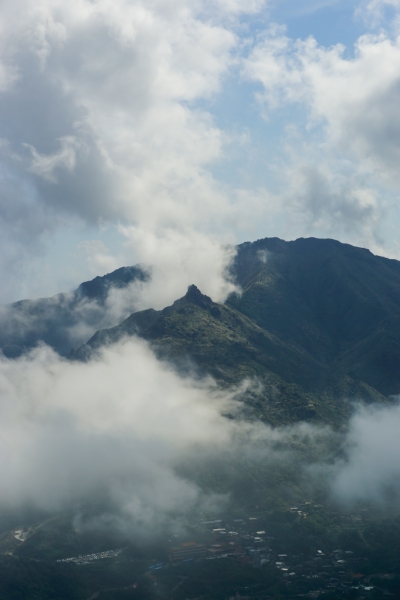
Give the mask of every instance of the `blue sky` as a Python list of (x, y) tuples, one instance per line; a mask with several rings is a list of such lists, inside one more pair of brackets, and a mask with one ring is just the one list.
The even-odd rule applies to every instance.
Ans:
[(285, 2), (277, 2), (272, 13), (273, 20), (286, 26), (289, 36), (293, 38), (304, 38), (313, 35), (321, 45), (328, 46), (340, 43), (350, 47), (364, 31), (359, 19), (354, 18), (354, 13), (359, 3), (350, 0), (346, 1), (336, 1), (296, 2), (289, 0)]
[(378, 253), (400, 259), (398, 202), (400, 145), (400, 0), (331, 1), (291, 0), (251, 0), (244, 5), (237, 0), (148, 0), (74, 0), (68, 4), (61, 0), (25, 0), (16, 6), (9, 0), (0, 3), (3, 42), (0, 65), (0, 274), (3, 281), (1, 302), (52, 294), (75, 287), (79, 282), (126, 264), (158, 265), (160, 283), (156, 290), (165, 302), (183, 293), (186, 284), (200, 282), (204, 290), (220, 300), (227, 291), (222, 273), (231, 255), (226, 246), (271, 235), (289, 239), (304, 236), (331, 237), (368, 248)]

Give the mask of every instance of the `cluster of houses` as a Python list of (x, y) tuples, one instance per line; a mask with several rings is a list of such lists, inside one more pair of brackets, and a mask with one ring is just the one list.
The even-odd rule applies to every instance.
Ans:
[[(256, 568), (262, 568), (265, 564), (279, 572), (282, 579), (289, 588), (303, 589), (305, 593), (295, 593), (299, 597), (317, 598), (328, 592), (338, 592), (338, 597), (352, 589), (359, 590), (366, 599), (374, 589), (369, 583), (369, 577), (363, 574), (363, 558), (358, 557), (349, 549), (337, 549), (329, 552), (321, 550), (312, 551), (306, 554), (294, 554), (283, 550), (279, 540), (268, 535), (268, 523), (261, 517), (231, 518), (224, 520), (201, 521), (193, 530), (193, 539), (171, 545), (169, 549), (169, 560), (171, 564), (203, 559), (212, 560), (220, 558), (228, 558), (243, 564), (248, 564)], [(69, 562), (83, 565), (95, 560), (117, 557), (123, 550), (118, 549), (59, 560), (58, 562)], [(307, 518), (308, 503), (303, 505), (288, 507), (287, 512), (296, 513), (302, 518)], [(357, 527), (361, 518), (357, 514), (343, 517), (339, 515), (340, 519), (344, 518)], [(149, 568), (149, 575), (153, 571), (165, 567), (165, 563), (156, 563)]]
[(356, 557), (352, 551), (337, 549), (327, 555), (319, 549), (314, 556), (308, 557), (293, 555), (289, 557), (285, 554), (280, 554), (274, 563), (275, 567), (281, 571), (284, 578), (287, 578), (288, 585), (301, 581), (314, 589), (298, 596), (317, 598), (327, 592), (347, 592), (353, 588), (368, 593), (375, 589), (368, 583), (369, 578), (357, 571), (361, 560)]
[[(325, 593), (337, 591), (339, 595), (354, 588), (364, 593), (366, 598), (374, 588), (369, 583), (369, 578), (359, 572), (361, 559), (354, 555), (353, 551), (337, 549), (327, 555), (321, 550), (317, 550), (314, 556), (296, 555), (277, 551), (275, 538), (268, 535), (261, 519), (252, 517), (241, 519), (231, 519), (229, 523), (219, 520), (201, 522), (200, 530), (202, 542), (192, 541), (173, 546), (169, 550), (170, 562), (188, 561), (200, 558), (214, 559), (226, 557), (259, 568), (266, 564), (278, 570), (289, 587), (309, 588), (306, 593), (295, 595), (316, 598)], [(289, 512), (297, 512), (306, 519), (305, 506), (290, 507)]]
[(103, 552), (95, 553), (87, 555), (80, 555), (80, 556), (57, 560), (57, 562), (71, 563), (80, 564), (87, 564), (92, 561), (104, 559), (113, 558), (117, 556), (121, 553), (123, 549), (121, 547), (120, 549), (104, 551)]
[(231, 557), (240, 562), (249, 563), (259, 566), (270, 560), (270, 549), (268, 545), (268, 539), (264, 530), (257, 530), (249, 533), (257, 527), (257, 518), (251, 517), (247, 519), (233, 519), (230, 525), (222, 526), (223, 520), (205, 521), (200, 524), (204, 537), (208, 538), (208, 543), (188, 542), (173, 546), (169, 550), (169, 559), (173, 562), (198, 558), (210, 558)]

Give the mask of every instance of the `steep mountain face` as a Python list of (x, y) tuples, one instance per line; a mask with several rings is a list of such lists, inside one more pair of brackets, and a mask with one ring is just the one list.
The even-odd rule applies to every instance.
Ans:
[(258, 415), (273, 423), (280, 423), (309, 418), (338, 425), (346, 419), (351, 409), (347, 399), (384, 402), (388, 396), (400, 393), (400, 263), (373, 255), (368, 251), (330, 240), (304, 239), (288, 242), (276, 239), (265, 239), (239, 246), (232, 273), (242, 289), (242, 294), (230, 296), (224, 305), (218, 305), (192, 285), (184, 297), (162, 311), (149, 310), (135, 313), (115, 328), (98, 332), (87, 344), (74, 353), (74, 358), (87, 359), (96, 349), (130, 335), (139, 335), (150, 342), (160, 357), (173, 361), (182, 368), (188, 361), (203, 373), (209, 373), (224, 385), (236, 384), (246, 378), (255, 378), (262, 383), (263, 392), (247, 399)]
[(347, 375), (363, 381), (385, 395), (400, 394), (400, 262), (375, 256), (371, 252), (332, 240), (302, 239), (287, 243), (275, 238), (240, 245), (233, 271), (243, 290), (243, 295), (229, 298), (227, 304), (249, 317), (262, 328), (301, 348), (327, 368), (332, 377)]
[[(286, 242), (274, 237), (240, 245), (230, 273), (243, 292), (229, 297), (224, 305), (215, 303), (193, 285), (183, 298), (161, 311), (150, 309), (134, 313), (117, 326), (100, 330), (85, 344), (72, 352), (71, 358), (87, 360), (101, 347), (135, 334), (149, 341), (160, 357), (173, 362), (181, 370), (194, 369), (203, 374), (211, 374), (222, 385), (235, 385), (246, 379), (261, 382), (261, 392), (248, 392), (247, 403), (255, 415), (275, 424), (292, 422), (304, 418), (341, 425), (351, 412), (350, 400), (388, 402), (391, 395), (400, 394), (400, 262), (375, 256), (371, 252), (332, 240), (304, 239)], [(26, 301), (13, 305), (12, 335), (6, 336), (4, 326), (0, 332), (1, 346), (17, 338), (17, 346), (31, 347), (41, 339), (65, 354), (71, 347), (70, 333), (83, 307), (95, 305), (96, 309), (87, 320), (92, 328), (101, 320), (108, 291), (112, 286), (123, 287), (138, 279), (143, 280), (146, 276), (140, 269), (130, 267), (81, 285), (75, 293), (37, 301)], [(29, 322), (21, 334), (17, 328), (21, 314), (30, 318), (35, 326)]]
[(84, 342), (97, 329), (106, 325), (105, 318), (107, 296), (111, 290), (122, 290), (135, 281), (144, 281), (148, 276), (140, 267), (123, 267), (111, 273), (83, 283), (75, 290), (69, 293), (62, 293), (50, 298), (43, 298), (35, 300), (24, 300), (8, 305), (0, 307), (0, 348), (6, 356), (11, 358), (19, 356), (23, 352), (34, 347), (40, 342), (44, 342), (62, 355), (68, 354), (73, 346)]

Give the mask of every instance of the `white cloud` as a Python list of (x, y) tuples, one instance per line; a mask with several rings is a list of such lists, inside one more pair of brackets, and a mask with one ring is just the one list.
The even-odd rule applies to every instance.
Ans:
[[(278, 26), (258, 38), (246, 61), (240, 59), (248, 50), (249, 16), (267, 19), (269, 3), (257, 0), (244, 4), (233, 0), (208, 1), (122, 0), (25, 1), (17, 3), (6, 0), (0, 5), (1, 55), (7, 82), (0, 89), (0, 123), (4, 124), (1, 156), (0, 203), (9, 208), (12, 188), (12, 210), (0, 208), (0, 236), (4, 249), (0, 269), (16, 276), (2, 292), (4, 300), (19, 297), (17, 279), (28, 282), (34, 255), (43, 254), (37, 270), (54, 280), (54, 272), (46, 273), (44, 240), (50, 240), (58, 230), (76, 232), (81, 221), (93, 229), (101, 223), (135, 233), (136, 242), (108, 253), (97, 253), (99, 269), (147, 260), (148, 248), (158, 244), (152, 255), (177, 257), (175, 250), (185, 236), (186, 257), (191, 256), (198, 280), (206, 282), (211, 248), (218, 254), (213, 273), (226, 271), (224, 243), (268, 234), (294, 237), (307, 234), (310, 214), (316, 215), (304, 171), (324, 174), (325, 207), (314, 221), (315, 235), (326, 235), (330, 213), (333, 217), (329, 234), (337, 237), (345, 231), (349, 242), (359, 241), (359, 236), (350, 237), (350, 224), (360, 215), (366, 245), (373, 245), (379, 237), (378, 227), (387, 211), (380, 198), (397, 185), (399, 152), (398, 82), (399, 42), (384, 35), (360, 37), (354, 58), (347, 58), (341, 45), (325, 49), (312, 39), (291, 41)], [(237, 81), (237, 64), (243, 64), (244, 77), (264, 87), (259, 96), (265, 115), (294, 104), (306, 108), (307, 115), (302, 143), (292, 145), (288, 159), (283, 132), (274, 150), (266, 146), (258, 147), (252, 130), (235, 134), (220, 128), (212, 116), (213, 104), (232, 74)], [(217, 285), (213, 274), (207, 292), (215, 298), (223, 298), (224, 280)], [(301, 202), (287, 202), (288, 195), (294, 193), (303, 201), (305, 218), (296, 219)], [(175, 287), (178, 296), (187, 285), (187, 267)], [(58, 269), (59, 290), (71, 282), (61, 283), (63, 270)], [(166, 241), (175, 239), (170, 251), (166, 251)], [(202, 275), (199, 268), (202, 253), (205, 261)], [(159, 303), (169, 303), (172, 291)], [(296, 192), (295, 181), (304, 186)]]
[[(183, 1), (172, 5), (165, 2), (101, 2), (94, 4), (85, 0), (77, 0), (69, 5), (42, 0), (40, 4), (27, 2), (22, 12), (13, 11), (14, 22), (9, 25), (14, 34), (8, 40), (20, 72), (17, 93), (22, 96), (27, 85), (44, 88), (46, 92), (38, 101), (27, 93), (27, 100), (36, 109), (35, 121), (30, 117), (27, 106), (22, 107), (28, 121), (21, 131), (12, 131), (15, 145), (23, 143), (31, 146), (34, 160), (29, 171), (53, 180), (52, 169), (63, 164), (72, 175), (60, 182), (59, 190), (40, 184), (40, 198), (53, 204), (56, 197), (61, 208), (87, 218), (141, 218), (149, 202), (161, 209), (165, 200), (174, 205), (174, 191), (196, 179), (199, 187), (212, 192), (200, 169), (221, 153), (220, 131), (214, 129), (208, 116), (183, 105), (218, 92), (221, 76), (230, 65), (230, 53), (235, 44), (235, 36), (222, 26), (205, 22)], [(61, 151), (44, 152), (44, 148), (56, 144), (61, 139)], [(99, 175), (107, 185), (101, 190), (92, 187)], [(76, 145), (85, 146), (86, 152), (77, 160)], [(88, 179), (85, 188), (80, 181), (80, 176)], [(35, 62), (35, 53), (41, 60)], [(59, 107), (63, 114), (58, 118)], [(6, 108), (14, 112), (12, 105)]]
[(340, 498), (349, 501), (365, 500), (386, 501), (394, 491), (398, 498), (400, 491), (400, 465), (397, 459), (400, 449), (400, 445), (398, 433), (400, 422), (400, 408), (398, 404), (390, 407), (381, 407), (359, 408), (351, 421), (346, 439), (347, 457), (345, 461), (341, 461), (336, 464), (332, 485), (333, 492)]
[(387, 9), (392, 9), (395, 15), (400, 8), (400, 4), (399, 0), (364, 0), (356, 9), (355, 13), (357, 17), (362, 19), (366, 22), (368, 26), (375, 27), (382, 26), (385, 22), (385, 18)]
[[(206, 492), (197, 482), (197, 469), (211, 463), (225, 471), (224, 460), (230, 461), (229, 478), (243, 476), (239, 469), (247, 469), (249, 462), (262, 465), (277, 461), (282, 464), (289, 458), (294, 439), (301, 444), (329, 437), (329, 431), (314, 429), (306, 424), (280, 430), (272, 429), (260, 423), (225, 418), (222, 414), (240, 414), (240, 399), (249, 387), (248, 382), (232, 390), (220, 390), (211, 378), (179, 377), (169, 365), (159, 362), (144, 341), (133, 337), (104, 350), (96, 359), (86, 363), (65, 361), (44, 346), (17, 360), (0, 359), (0, 507), (15, 509), (29, 504), (51, 512), (71, 508), (79, 516), (82, 503), (89, 507), (92, 500), (102, 500), (104, 513), (100, 519), (127, 532), (156, 534), (166, 525), (179, 526), (188, 514), (195, 511), (197, 515), (217, 511), (229, 501), (228, 495), (217, 495), (212, 489), (212, 481), (206, 482)], [(253, 392), (258, 394), (260, 386), (255, 386)]]
[(304, 231), (309, 235), (318, 235), (320, 231), (331, 237), (340, 235), (341, 239), (348, 239), (362, 246), (367, 245), (380, 254), (384, 253), (380, 226), (386, 209), (383, 203), (378, 201), (378, 191), (370, 188), (361, 180), (345, 174), (334, 173), (323, 164), (302, 164), (299, 157), (299, 164), (288, 170), (287, 175), (290, 185), (287, 202), (293, 212), (293, 217), (298, 223), (300, 218)]
[[(398, 165), (400, 158), (400, 117), (397, 108), (400, 103), (400, 38), (392, 39), (385, 34), (361, 36), (356, 43), (354, 57), (346, 56), (344, 45), (337, 45), (327, 48), (319, 45), (314, 38), (293, 41), (286, 36), (284, 29), (274, 26), (257, 41), (243, 65), (244, 77), (263, 85), (257, 97), (266, 119), (274, 119), (274, 114), (295, 105), (303, 110), (303, 123), (296, 112), (296, 123), (287, 128), (287, 137), (285, 141), (286, 167), (282, 158), (281, 168), (290, 183), (287, 187), (299, 209), (302, 201), (304, 212), (314, 216), (317, 235), (328, 232), (326, 227), (320, 228), (322, 215), (335, 236), (351, 227), (364, 228), (366, 244), (372, 248), (381, 236), (380, 229), (384, 216), (395, 207), (395, 194), (399, 181)], [(357, 242), (359, 238), (350, 236), (348, 240), (352, 243)]]
[(219, 10), (228, 15), (233, 14), (248, 14), (257, 13), (266, 6), (266, 0), (250, 0), (245, 5), (239, 0), (217, 0), (217, 2), (210, 2), (211, 7), (217, 6)]
[[(334, 433), (328, 428), (302, 423), (292, 426), (272, 429), (259, 422), (227, 419), (222, 414), (231, 413), (240, 417), (242, 395), (250, 388), (248, 382), (233, 390), (220, 390), (212, 380), (178, 376), (170, 366), (157, 360), (145, 342), (134, 337), (102, 350), (96, 359), (86, 363), (72, 362), (62, 359), (44, 346), (16, 360), (0, 359), (0, 507), (15, 509), (29, 504), (51, 512), (73, 507), (79, 517), (82, 502), (88, 506), (93, 498), (102, 499), (105, 513), (98, 520), (128, 532), (157, 534), (165, 525), (179, 527), (187, 514), (219, 511), (230, 499), (226, 496), (217, 496), (207, 482), (207, 493), (196, 481), (197, 469), (212, 463), (225, 471), (224, 461), (229, 459), (231, 484), (243, 477), (249, 466), (268, 476), (267, 464), (282, 467), (295, 464), (299, 476), (296, 485), (309, 491), (316, 484), (321, 487), (321, 474), (335, 497), (345, 502), (361, 500), (384, 501), (388, 491), (400, 493), (400, 469), (398, 463), (400, 409), (398, 405), (387, 407), (358, 407), (346, 433)], [(324, 461), (341, 445), (347, 457), (333, 463)], [(263, 392), (255, 385), (253, 393)]]
[(104, 243), (100, 240), (86, 240), (78, 244), (78, 250), (80, 254), (82, 253), (93, 277), (97, 276), (101, 273), (109, 273), (115, 270), (119, 267), (118, 259), (111, 255), (110, 251)]
[[(230, 204), (226, 193), (220, 190), (209, 171), (209, 166), (223, 157), (225, 138), (207, 111), (197, 106), (200, 100), (209, 100), (220, 91), (223, 79), (234, 63), (234, 54), (239, 44), (234, 21), (245, 14), (253, 14), (264, 6), (262, 1), (254, 0), (245, 7), (234, 0), (222, 0), (218, 3), (156, 0), (149, 1), (104, 0), (94, 3), (88, 0), (74, 0), (67, 4), (59, 0), (26, 0), (18, 5), (8, 0), (0, 6), (0, 25), (5, 52), (3, 60), (9, 83), (0, 88), (1, 120), (7, 124), (2, 164), (25, 191), (25, 195), (37, 210), (51, 210), (45, 226), (26, 242), (28, 256), (37, 249), (33, 243), (69, 220), (78, 218), (95, 225), (101, 222), (132, 224), (152, 236), (161, 235), (161, 245), (167, 234), (162, 231), (175, 228), (178, 236), (190, 230), (196, 236), (229, 212)], [(0, 186), (0, 198), (5, 199), (8, 189)]]
[(352, 152), (359, 162), (361, 170), (374, 172), (386, 180), (398, 181), (398, 174), (400, 119), (397, 109), (400, 99), (400, 39), (392, 40), (382, 34), (378, 36), (367, 35), (360, 37), (356, 45), (354, 58), (346, 58), (344, 54), (345, 48), (340, 45), (329, 48), (320, 47), (312, 37), (304, 41), (298, 40), (294, 43), (277, 30), (256, 45), (245, 65), (245, 72), (248, 77), (262, 83), (264, 89), (258, 98), (270, 110), (287, 103), (303, 103), (309, 111), (309, 128), (322, 124), (326, 135), (326, 142), (342, 153), (348, 155)]
[(236, 252), (232, 246), (225, 246), (210, 236), (188, 230), (181, 232), (171, 229), (151, 234), (138, 228), (131, 227), (123, 229), (128, 241), (128, 247), (132, 248), (133, 253), (140, 258), (141, 263), (150, 267), (151, 280), (135, 287), (136, 306), (141, 309), (152, 307), (160, 310), (185, 294), (189, 285), (194, 284), (205, 294), (210, 296), (215, 302), (223, 302), (229, 293), (235, 290), (235, 285), (230, 281), (227, 269)]
[(56, 170), (63, 169), (73, 173), (77, 160), (77, 152), (81, 149), (82, 145), (74, 136), (64, 136), (58, 140), (61, 147), (59, 151), (53, 154), (47, 155), (38, 153), (32, 145), (28, 144), (22, 144), (29, 149), (32, 155), (32, 161), (29, 168), (29, 171), (41, 177), (45, 180), (51, 183), (57, 183), (57, 179)]
[(1, 506), (15, 507), (28, 501), (44, 509), (57, 510), (101, 493), (114, 503), (116, 512), (129, 521), (138, 518), (155, 528), (169, 518), (169, 513), (175, 509), (184, 514), (202, 501), (202, 493), (196, 485), (180, 477), (175, 470), (180, 459), (197, 446), (213, 448), (226, 445), (232, 436), (234, 425), (219, 414), (232, 404), (233, 396), (218, 391), (212, 381), (195, 382), (189, 379), (180, 379), (171, 369), (157, 361), (145, 343), (135, 339), (104, 352), (100, 360), (85, 364), (63, 361), (46, 348), (38, 349), (29, 356), (17, 361), (0, 360), (1, 414)]

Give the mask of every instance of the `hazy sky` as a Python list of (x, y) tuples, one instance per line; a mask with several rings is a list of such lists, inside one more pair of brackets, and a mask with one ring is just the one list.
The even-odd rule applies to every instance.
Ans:
[(79, 282), (128, 263), (163, 264), (163, 273), (184, 272), (171, 296), (190, 284), (212, 269), (217, 276), (228, 258), (219, 246), (272, 235), (290, 239), (302, 236), (332, 237), (366, 247), (377, 253), (400, 258), (398, 197), (400, 146), (400, 0), (91, 0), (0, 0), (0, 270), (2, 303), (25, 297), (48, 295), (75, 287)]

